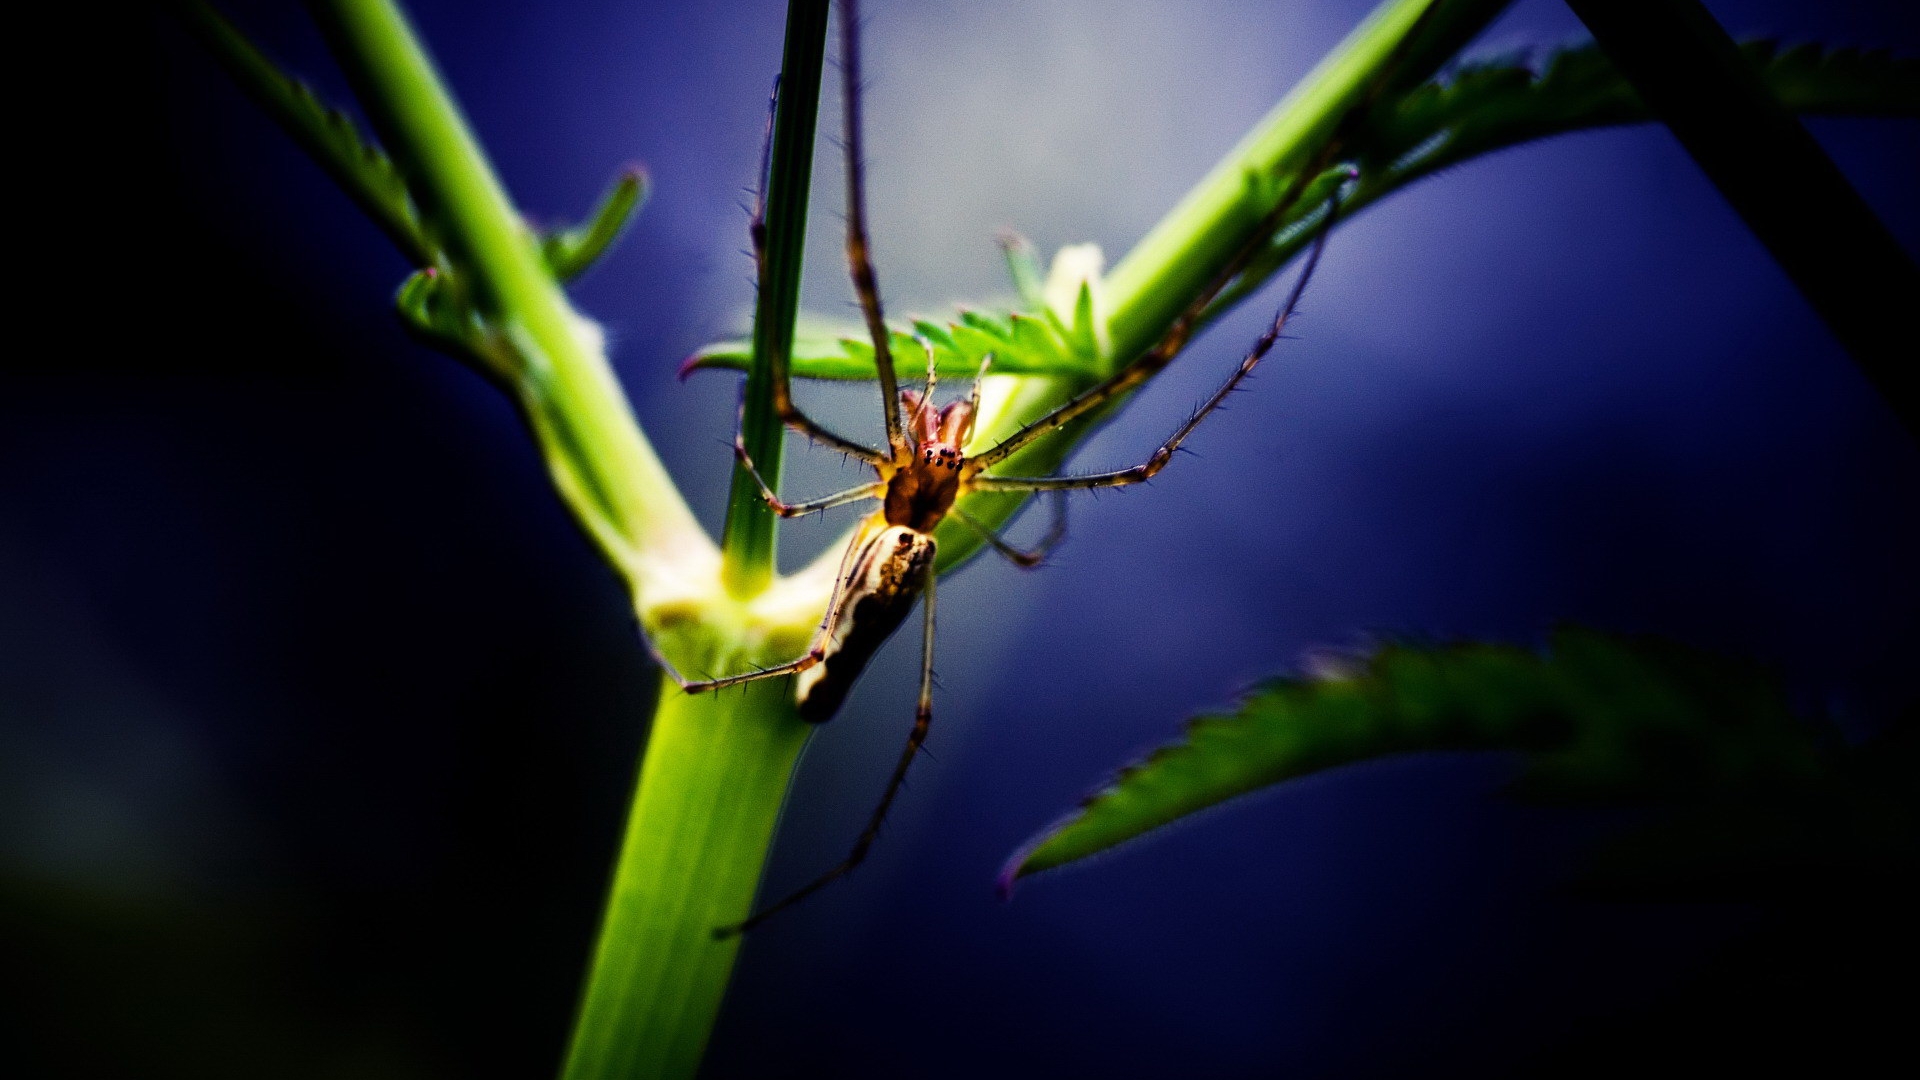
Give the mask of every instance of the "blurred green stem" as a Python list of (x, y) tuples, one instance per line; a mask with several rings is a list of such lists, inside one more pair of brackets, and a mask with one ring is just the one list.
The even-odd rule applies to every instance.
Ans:
[(711, 546), (633, 418), (603, 354), (598, 328), (575, 312), (541, 257), (537, 239), (513, 206), (405, 17), (391, 0), (322, 0), (312, 6), (373, 123), (405, 177), (429, 233), (470, 292), (499, 349), (517, 362), (516, 389), (544, 450), (557, 485), (591, 535), (640, 592), (651, 565)]
[(1799, 121), (1773, 95), (1722, 28), (1696, 0), (1569, 0), (1569, 5), (1650, 108), (1669, 128), (1815, 309), (1912, 434), (1920, 435), (1920, 394), (1915, 393), (1912, 313), (1920, 298), (1920, 270)]

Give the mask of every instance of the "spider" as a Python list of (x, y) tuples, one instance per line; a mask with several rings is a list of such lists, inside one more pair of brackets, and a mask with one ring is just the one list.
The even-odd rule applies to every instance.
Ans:
[[(1302, 271), (1279, 312), (1234, 372), (1144, 463), (1122, 470), (1071, 476), (1013, 477), (992, 474), (993, 468), (1042, 437), (1124, 395), (1162, 369), (1180, 352), (1216, 287), (1179, 316), (1163, 339), (1140, 357), (990, 448), (967, 454), (978, 412), (981, 383), (993, 357), (985, 357), (967, 398), (936, 407), (933, 347), (923, 340), (928, 367), (924, 390), (899, 388), (867, 231), (863, 167), (858, 0), (839, 0), (846, 192), (846, 253), (852, 285), (872, 341), (886, 435), (885, 449), (870, 448), (826, 429), (795, 406), (784, 367), (773, 381), (774, 406), (783, 423), (813, 441), (868, 464), (877, 474), (874, 481), (810, 501), (785, 503), (760, 474), (738, 435), (734, 455), (754, 479), (767, 505), (785, 519), (871, 499), (881, 501), (880, 509), (863, 520), (848, 543), (824, 618), (807, 652), (788, 662), (714, 680), (677, 680), (687, 693), (701, 693), (760, 679), (793, 676), (799, 716), (815, 724), (831, 718), (877, 649), (903, 624), (917, 599), (923, 601), (923, 638), (918, 700), (914, 725), (875, 810), (845, 859), (802, 887), (736, 925), (718, 928), (715, 936), (728, 937), (751, 929), (855, 869), (866, 856), (928, 733), (932, 714), (936, 528), (949, 514), (980, 535), (993, 549), (1024, 569), (1036, 567), (1064, 535), (1064, 492), (1139, 484), (1157, 475), (1195, 428), (1233, 392), (1279, 339), (1314, 271), (1336, 216), (1338, 192), (1331, 198)], [(1054, 523), (1035, 549), (1020, 550), (955, 504), (959, 497), (971, 491), (1056, 492)], [(757, 218), (751, 231), (758, 257), (763, 230)]]

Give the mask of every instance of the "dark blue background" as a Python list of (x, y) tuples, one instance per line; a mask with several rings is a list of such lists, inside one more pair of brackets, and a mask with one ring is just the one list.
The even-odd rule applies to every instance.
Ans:
[[(860, 874), (750, 940), (708, 1061), (711, 1076), (1268, 1075), (1502, 1074), (1630, 1055), (1677, 1030), (1713, 1061), (1722, 950), (1780, 927), (1747, 908), (1576, 903), (1555, 892), (1610, 817), (1501, 802), (1508, 760), (1412, 758), (1343, 771), (1250, 799), (994, 902), (990, 879), (1008, 852), (1118, 765), (1309, 649), (1404, 635), (1536, 641), (1559, 620), (1662, 634), (1778, 664), (1801, 700), (1863, 730), (1909, 699), (1920, 586), (1920, 456), (1841, 350), (1665, 131), (1647, 127), (1573, 136), (1466, 165), (1373, 209), (1334, 238), (1298, 333), (1177, 466), (1144, 491), (1076, 503), (1069, 546), (1034, 576), (982, 559), (943, 587), (937, 729), (881, 847)], [(159, 17), (79, 14), (46, 42), (85, 41), (62, 78), (20, 98), (16, 269), (36, 282), (17, 304), (0, 406), (0, 856), (11, 934), (46, 1008), (33, 1028), (76, 1071), (115, 1075), (453, 1076), (542, 1074), (559, 1054), (655, 688), (619, 589), (559, 506), (514, 412), (492, 387), (401, 334), (387, 300), (409, 268), (184, 35)], [(896, 314), (1006, 296), (992, 230), (1011, 224), (1047, 249), (1091, 239), (1116, 258), (1367, 9), (1362, 3), (872, 3), (870, 169), (880, 270)], [(719, 524), (735, 396), (733, 376), (673, 377), (688, 350), (739, 328), (750, 300), (742, 211), (781, 42), (781, 4), (419, 4), (415, 17), (513, 193), (537, 220), (578, 216), (623, 163), (645, 162), (656, 192), (633, 230), (576, 295), (612, 334), (615, 363), (642, 422), (705, 522)], [(910, 719), (913, 642), (893, 645), (806, 757), (769, 875), (775, 888), (800, 883), (851, 841)], [(1279, 300), (1271, 291), (1226, 320), (1074, 459), (1082, 469), (1132, 464), (1223, 374)], [(1912, 121), (1818, 120), (1812, 129), (1911, 252), (1920, 244), (1920, 131)], [(1724, 2), (1711, 7), (1733, 32), (1916, 48), (1911, 5)], [(345, 101), (316, 34), (297, 14), (258, 4), (234, 13), (271, 51)], [(806, 301), (838, 312), (837, 162), (822, 154)], [(1490, 53), (1580, 36), (1560, 5), (1523, 0), (1475, 48)], [(851, 429), (872, 421), (870, 390), (807, 387), (806, 402)], [(789, 490), (828, 491), (839, 459), (795, 448)], [(788, 527), (789, 565), (831, 543), (844, 518)], [(1771, 1003), (1798, 1018), (1822, 995)]]

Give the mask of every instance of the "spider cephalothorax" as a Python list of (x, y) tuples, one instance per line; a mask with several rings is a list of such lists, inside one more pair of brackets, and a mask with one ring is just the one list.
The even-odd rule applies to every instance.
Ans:
[(936, 409), (927, 403), (930, 395), (906, 389), (900, 393), (903, 411), (908, 418), (908, 452), (893, 464), (892, 474), (886, 477), (883, 513), (887, 523), (926, 532), (932, 530), (948, 514), (962, 489), (963, 446), (971, 433), (975, 412), (972, 400), (958, 400)]

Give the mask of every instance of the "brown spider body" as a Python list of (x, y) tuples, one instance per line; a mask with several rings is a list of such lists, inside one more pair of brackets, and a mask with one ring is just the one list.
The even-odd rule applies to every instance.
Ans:
[(926, 394), (908, 389), (900, 394), (903, 414), (908, 417), (906, 451), (895, 461), (875, 464), (884, 488), (881, 510), (869, 518), (852, 544), (842, 575), (842, 614), (816, 649), (817, 661), (800, 670), (796, 678), (796, 701), (801, 718), (817, 724), (836, 714), (848, 690), (883, 643), (900, 627), (927, 585), (937, 547), (932, 533), (964, 489), (962, 446), (970, 435), (975, 412), (972, 401), (956, 401), (936, 410)]
[(947, 514), (962, 491), (964, 457), (960, 448), (971, 434), (974, 412), (971, 401), (956, 401), (935, 410), (918, 391), (901, 391), (902, 407), (913, 420), (909, 425), (908, 452), (892, 465), (892, 475), (885, 477), (886, 489), (881, 513), (887, 524), (909, 528), (924, 533), (931, 532)]

